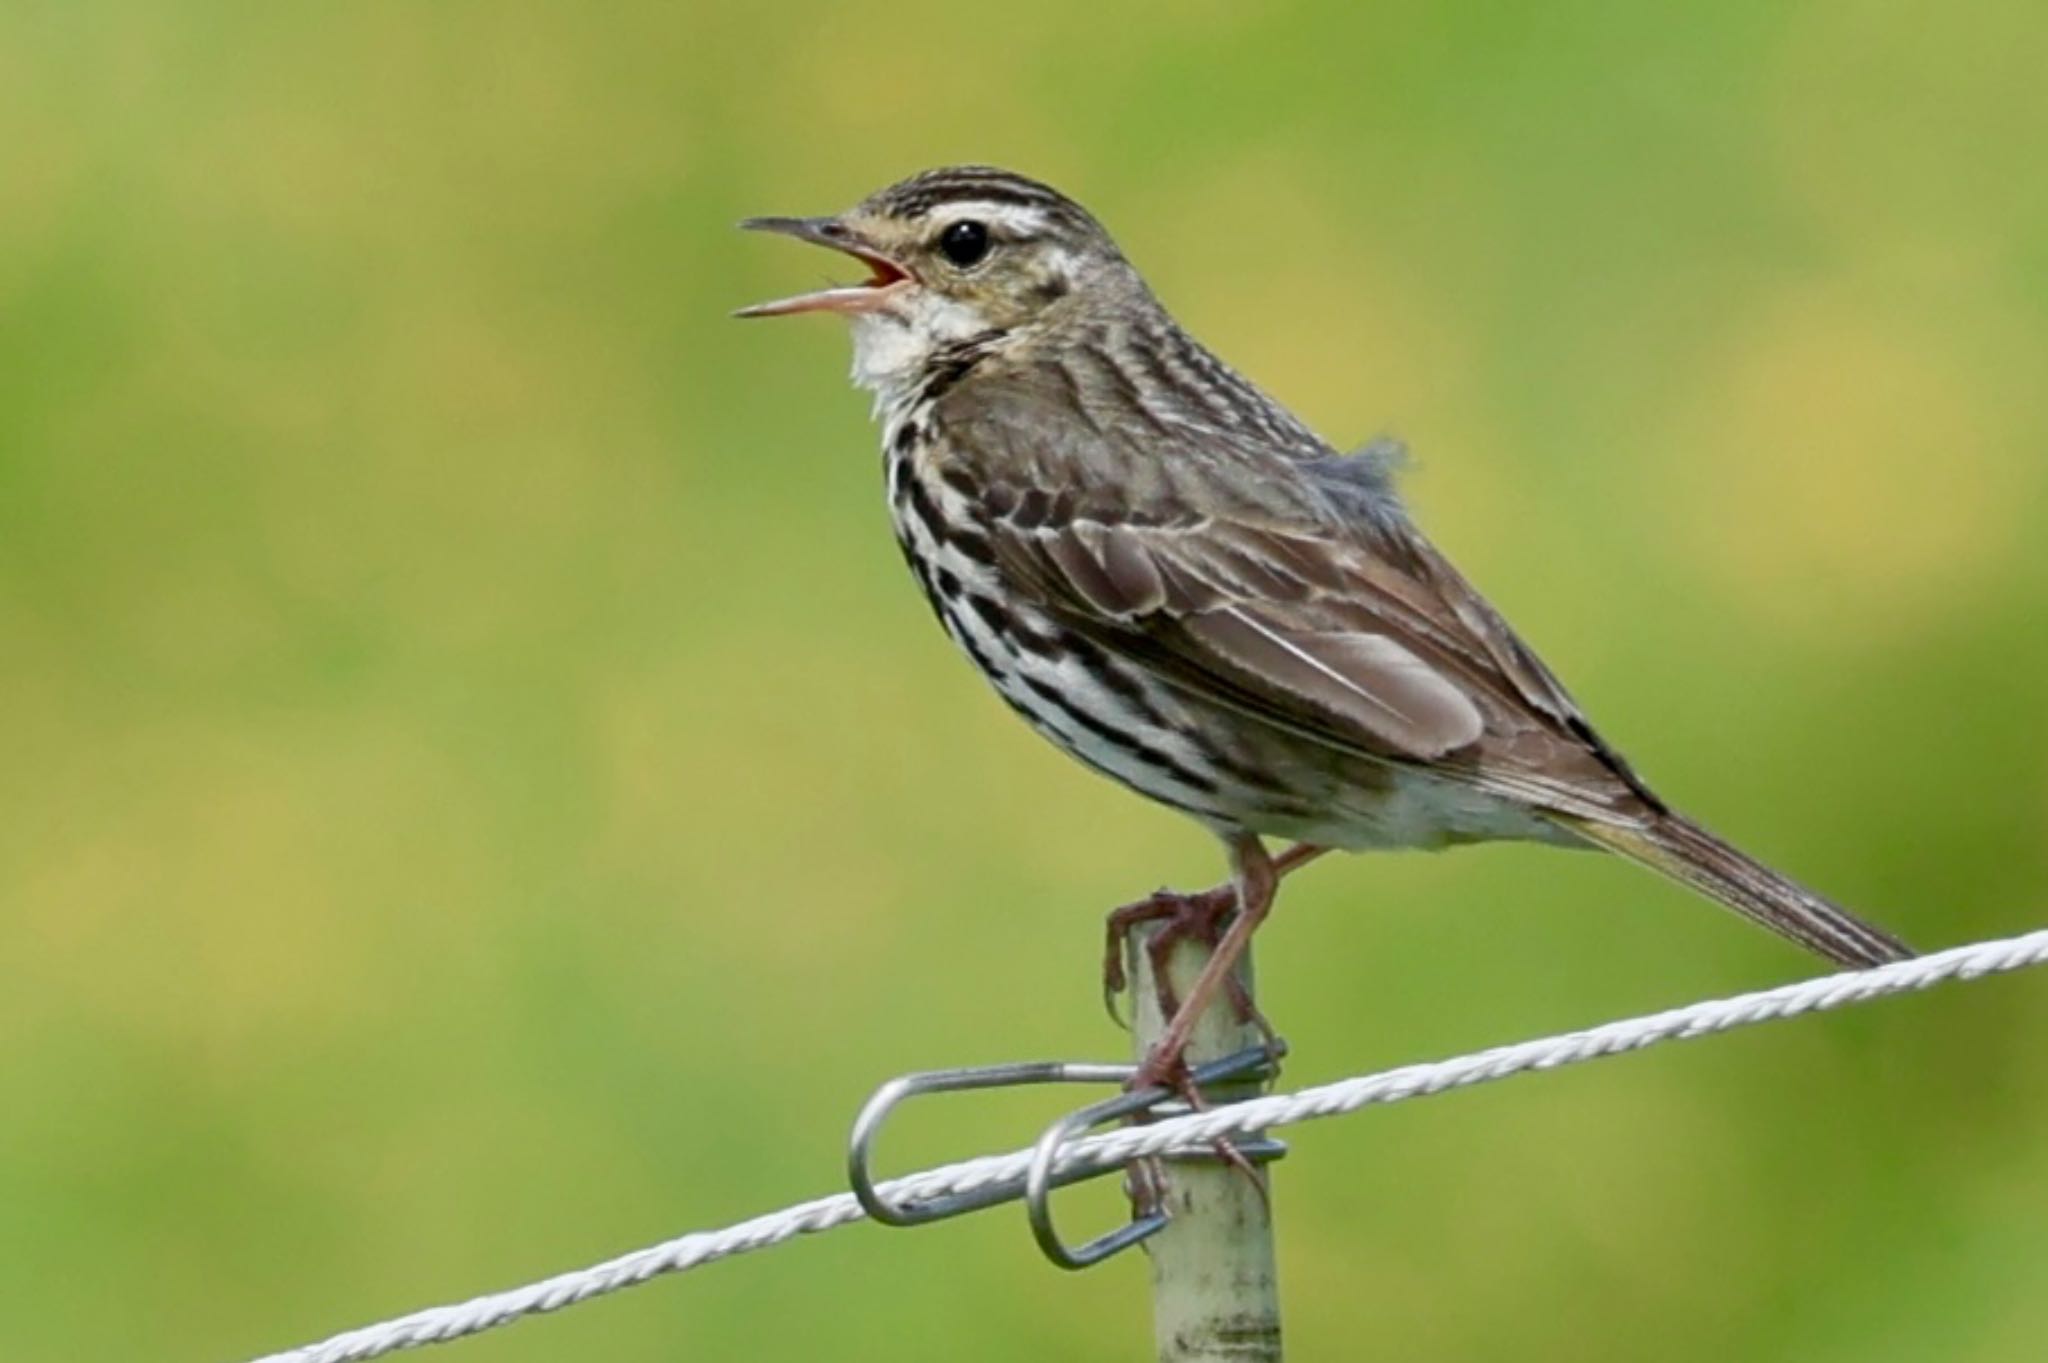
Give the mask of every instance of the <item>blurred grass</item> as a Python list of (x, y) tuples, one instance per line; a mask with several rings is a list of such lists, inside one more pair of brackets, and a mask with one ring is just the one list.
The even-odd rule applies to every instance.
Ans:
[[(1065, 0), (1014, 13), (943, 6), (164, 5), (20, 0), (0, 11), (0, 1067), (0, 1357), (226, 1359), (568, 1265), (828, 1188), (851, 1107), (874, 1080), (909, 1066), (1119, 1049), (1092, 1001), (1098, 912), (1161, 881), (1206, 882), (1219, 867), (1201, 835), (1084, 775), (1021, 730), (954, 659), (902, 576), (880, 512), (873, 442), (834, 327), (729, 325), (724, 310), (812, 278), (820, 262), (729, 231), (743, 213), (828, 210), (922, 164), (992, 159), (1050, 178), (1097, 208), (1187, 322), (1342, 443), (1391, 427), (1416, 442), (1419, 511), (1660, 786), (1715, 825), (1929, 945), (2043, 922), (2048, 578), (2048, 183), (2037, 172), (2048, 23), (2032, 4), (1737, 3), (1689, 13), (1621, 5), (1154, 6), (1121, 21)], [(2048, 1086), (2035, 1051), (2048, 991), (2021, 978), (1302, 1132), (1279, 1193), (1292, 1352), (1450, 1359), (2025, 1359), (2048, 1322)], [(1262, 949), (1262, 979), (1306, 1081), (1787, 978), (1804, 963), (1627, 868), (1527, 848), (1331, 864), (1298, 883)], [(1142, 1357), (1142, 1271), (1054, 1276), (1002, 1215), (903, 1238), (856, 1231), (463, 1346), (475, 1358)], [(1016, 1143), (1028, 1113), (1000, 1104), (928, 1116), (901, 1159)]]

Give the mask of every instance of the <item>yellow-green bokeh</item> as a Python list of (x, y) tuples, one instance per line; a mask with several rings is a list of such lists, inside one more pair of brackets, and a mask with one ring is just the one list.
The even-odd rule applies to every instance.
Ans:
[[(729, 228), (746, 213), (829, 210), (924, 164), (993, 159), (1050, 179), (1095, 207), (1186, 323), (1342, 444), (1392, 429), (1413, 441), (1418, 513), (1675, 802), (1923, 944), (1959, 943), (2048, 921), (2048, 176), (2048, 18), (2037, 3), (1164, 5), (170, 4), (13, 0), (0, 10), (0, 1289), (0, 1358), (229, 1360), (830, 1190), (849, 1113), (872, 1082), (907, 1067), (1117, 1051), (1093, 980), (1099, 913), (1125, 897), (1219, 871), (1203, 835), (1088, 776), (1024, 731), (955, 657), (904, 578), (882, 514), (874, 443), (832, 323), (733, 324), (729, 307), (810, 282), (826, 262)], [(1297, 1359), (2013, 1362), (2048, 1328), (2048, 982), (2022, 977), (1305, 1129), (1278, 1185), (1287, 1322)], [(1321, 865), (1291, 888), (1260, 953), (1266, 1001), (1296, 1046), (1290, 1080), (1331, 1077), (1791, 978), (1809, 963), (1642, 874), (1600, 859), (1512, 847)], [(457, 1347), (470, 1359), (1141, 1359), (1149, 1346), (1141, 1265), (1056, 1275), (1006, 1212), (905, 1236), (860, 1227)], [(1043, 1104), (933, 1111), (889, 1153), (903, 1162), (1018, 1144)]]

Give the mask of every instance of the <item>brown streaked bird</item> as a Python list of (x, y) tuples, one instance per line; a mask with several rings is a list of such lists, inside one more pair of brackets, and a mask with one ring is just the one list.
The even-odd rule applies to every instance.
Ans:
[[(1028, 724), (1085, 764), (1211, 828), (1228, 849), (1230, 887), (1132, 906), (1112, 923), (1166, 909), (1228, 931), (1142, 1071), (1142, 1081), (1175, 1077), (1188, 1031), (1270, 909), (1279, 876), (1326, 849), (1431, 848), (1499, 838), (1608, 849), (1659, 871), (1833, 962), (1861, 968), (1911, 954), (1901, 942), (1744, 854), (1668, 807), (1597, 733), (1550, 671), (1409, 520), (1393, 485), (1389, 445), (1344, 456), (1181, 329), (1092, 215), (1049, 186), (994, 167), (964, 166), (921, 172), (830, 218), (756, 218), (742, 224), (844, 251), (869, 269), (868, 280), (743, 309), (741, 317), (836, 312), (852, 323), (855, 382), (875, 394), (893, 525), (910, 568), (950, 636)], [(1265, 836), (1295, 844), (1274, 857)]]

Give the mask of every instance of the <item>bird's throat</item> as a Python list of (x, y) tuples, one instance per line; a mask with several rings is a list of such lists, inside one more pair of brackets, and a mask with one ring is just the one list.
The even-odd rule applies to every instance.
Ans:
[(878, 412), (898, 409), (922, 396), (934, 366), (943, 366), (949, 353), (991, 334), (991, 328), (976, 308), (918, 289), (899, 307), (850, 317), (853, 345), (852, 382), (874, 394)]

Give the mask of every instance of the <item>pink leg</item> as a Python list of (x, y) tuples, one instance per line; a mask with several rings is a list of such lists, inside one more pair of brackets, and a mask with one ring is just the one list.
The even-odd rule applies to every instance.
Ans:
[[(1183, 1054), (1196, 1022), (1224, 989), (1257, 928), (1270, 912), (1280, 875), (1279, 862), (1268, 854), (1256, 836), (1243, 833), (1228, 842), (1238, 911), (1172, 1017), (1164, 1033), (1145, 1058), (1129, 1085), (1134, 1089), (1175, 1082), (1185, 1074)], [(1314, 856), (1312, 851), (1293, 863), (1298, 865)]]

